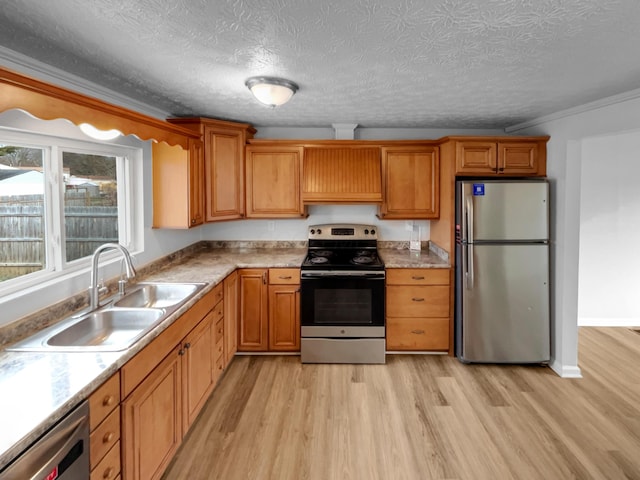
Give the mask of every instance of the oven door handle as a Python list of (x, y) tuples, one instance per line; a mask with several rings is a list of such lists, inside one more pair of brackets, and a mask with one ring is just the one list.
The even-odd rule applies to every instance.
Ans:
[(372, 279), (385, 279), (385, 272), (350, 271), (314, 271), (312, 272), (301, 272), (301, 278), (313, 279), (326, 278), (355, 278), (353, 277)]

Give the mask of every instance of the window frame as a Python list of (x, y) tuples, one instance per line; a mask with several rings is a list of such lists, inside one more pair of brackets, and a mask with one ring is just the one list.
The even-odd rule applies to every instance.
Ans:
[[(0, 282), (0, 299), (27, 288), (36, 287), (45, 283), (62, 279), (81, 270), (91, 268), (91, 255), (70, 261), (66, 260), (64, 221), (64, 205), (63, 152), (81, 153), (116, 157), (116, 170), (118, 205), (118, 241), (134, 255), (143, 253), (143, 212), (142, 169), (143, 149), (113, 142), (95, 142), (15, 130), (5, 127), (0, 127), (0, 143), (43, 150), (44, 195), (45, 265), (41, 270)], [(106, 263), (117, 256), (116, 252), (105, 252), (101, 257), (101, 264)]]

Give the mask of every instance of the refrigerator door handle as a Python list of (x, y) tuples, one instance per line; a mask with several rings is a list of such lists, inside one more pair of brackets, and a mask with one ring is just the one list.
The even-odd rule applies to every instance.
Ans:
[(467, 241), (463, 249), (463, 262), (465, 270), (465, 279), (466, 289), (470, 291), (474, 286), (473, 249), (473, 241), (474, 221), (473, 198), (469, 195), (465, 196), (466, 210), (466, 231)]
[(468, 194), (465, 199), (466, 207), (466, 237), (468, 244), (474, 244), (474, 213), (473, 198)]
[(467, 247), (468, 252), (466, 256), (467, 256), (467, 263), (466, 267), (467, 269), (466, 282), (466, 286), (468, 290), (474, 289), (474, 272), (473, 261), (474, 257), (473, 250), (473, 244), (468, 244)]

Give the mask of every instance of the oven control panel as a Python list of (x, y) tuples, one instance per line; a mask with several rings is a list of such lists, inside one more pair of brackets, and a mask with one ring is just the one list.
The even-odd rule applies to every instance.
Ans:
[(309, 227), (309, 239), (320, 240), (377, 240), (377, 227), (373, 225), (339, 224), (324, 224), (322, 225), (313, 225)]

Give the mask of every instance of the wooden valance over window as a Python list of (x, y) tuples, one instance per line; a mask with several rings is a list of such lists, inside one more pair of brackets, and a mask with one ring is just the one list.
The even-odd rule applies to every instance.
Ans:
[(97, 99), (39, 81), (0, 67), (0, 112), (15, 109), (20, 109), (42, 120), (67, 119), (75, 124), (88, 123), (101, 130), (117, 129), (125, 135), (134, 135), (142, 140), (154, 140), (172, 145), (180, 145), (183, 149), (188, 149), (189, 138), (200, 138), (198, 133), (128, 109), (112, 105)]

